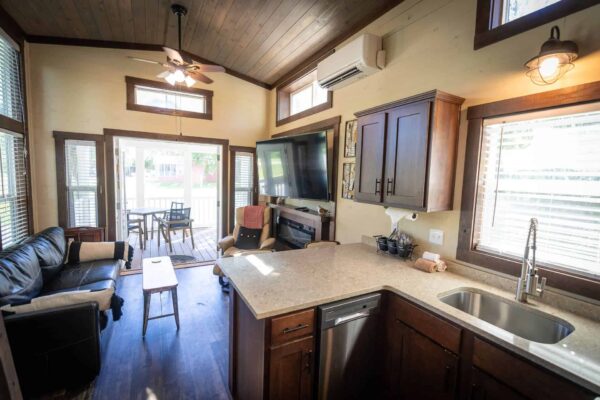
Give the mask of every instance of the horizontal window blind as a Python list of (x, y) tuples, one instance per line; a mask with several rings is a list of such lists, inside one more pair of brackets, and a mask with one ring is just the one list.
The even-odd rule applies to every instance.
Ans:
[(202, 95), (190, 93), (140, 86), (135, 86), (135, 102), (139, 105), (155, 107), (164, 109), (168, 109), (201, 113), (206, 113), (206, 97)]
[(97, 201), (98, 189), (98, 185), (96, 161), (96, 142), (83, 140), (65, 140), (66, 185), (67, 194), (68, 222), (69, 227), (76, 227), (87, 226), (98, 227), (98, 205)]
[(521, 257), (524, 251), (529, 219), (535, 217), (539, 220), (537, 258), (542, 263), (595, 276), (600, 275), (600, 156), (600, 103), (582, 107), (567, 107), (550, 112), (523, 114), (511, 120), (488, 120), (484, 125), (476, 203), (476, 216), (474, 230), (474, 245), (476, 249), (496, 254)]
[(27, 197), (27, 182), (25, 156), (25, 144), (22, 135), (0, 132), (0, 232), (1, 248), (5, 249), (20, 242), (28, 236), (29, 232), (29, 225)]
[(253, 192), (254, 170), (253, 166), (254, 162), (254, 154), (247, 152), (235, 152), (235, 178), (234, 187), (235, 193), (234, 197), (235, 205), (234, 203), (235, 208), (242, 207), (253, 204)]
[(23, 99), (21, 85), (20, 52), (4, 35), (0, 35), (0, 114), (17, 121), (23, 122)]

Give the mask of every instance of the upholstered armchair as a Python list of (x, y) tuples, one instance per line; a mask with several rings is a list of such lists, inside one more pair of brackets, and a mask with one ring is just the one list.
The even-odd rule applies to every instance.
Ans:
[[(221, 257), (232, 257), (269, 252), (271, 252), (275, 244), (275, 238), (270, 237), (271, 227), (271, 214), (269, 208), (265, 208), (262, 223), (262, 228), (257, 248), (249, 249), (243, 249), (236, 247), (236, 243), (239, 237), (241, 227), (244, 226), (244, 213), (247, 207), (241, 207), (235, 210), (235, 225), (232, 234), (225, 237), (218, 242), (218, 248), (221, 252)], [(213, 274), (219, 276), (219, 282), (223, 288), (228, 286), (223, 274), (217, 262), (213, 269)]]

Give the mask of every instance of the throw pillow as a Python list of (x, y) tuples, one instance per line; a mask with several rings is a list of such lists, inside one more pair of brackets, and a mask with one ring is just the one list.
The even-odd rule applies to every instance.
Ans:
[(246, 250), (253, 250), (259, 248), (259, 242), (262, 229), (253, 229), (240, 226), (238, 236), (235, 243), (235, 247)]

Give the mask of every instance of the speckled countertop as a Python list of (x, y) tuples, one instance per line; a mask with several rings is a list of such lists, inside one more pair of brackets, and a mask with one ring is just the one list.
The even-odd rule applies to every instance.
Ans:
[(533, 301), (529, 303), (531, 307), (566, 320), (575, 327), (575, 331), (557, 344), (540, 344), (519, 337), (441, 302), (438, 296), (443, 293), (466, 287), (481, 289), (511, 300), (514, 294), (498, 289), (491, 285), (448, 272), (428, 274), (413, 268), (409, 264), (385, 255), (377, 254), (374, 248), (365, 244), (348, 244), (329, 248), (318, 248), (220, 259), (218, 263), (237, 291), (257, 318), (261, 319), (381, 290), (388, 290), (404, 297), (439, 315), (529, 359), (595, 392), (600, 394), (600, 321), (585, 318), (566, 311)]

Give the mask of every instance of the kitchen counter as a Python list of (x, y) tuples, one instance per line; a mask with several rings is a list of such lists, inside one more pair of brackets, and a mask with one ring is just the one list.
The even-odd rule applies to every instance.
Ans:
[(219, 259), (218, 263), (239, 295), (247, 305), (256, 319), (263, 319), (381, 290), (387, 290), (401, 296), (534, 362), (596, 393), (600, 393), (600, 321), (589, 319), (531, 300), (529, 306), (568, 321), (576, 330), (557, 344), (542, 344), (526, 340), (470, 315), (440, 301), (438, 295), (463, 287), (477, 288), (513, 300), (514, 293), (501, 290), (489, 284), (449, 272), (429, 274), (413, 268), (410, 263), (377, 252), (373, 247), (365, 244), (350, 244), (332, 247), (309, 249)]

